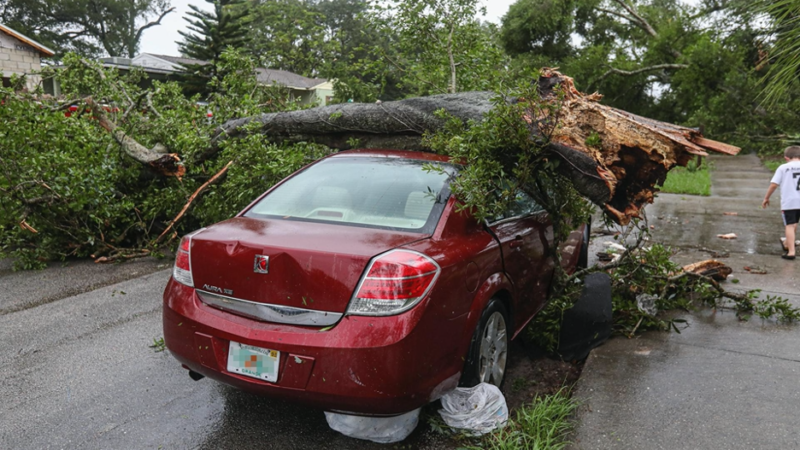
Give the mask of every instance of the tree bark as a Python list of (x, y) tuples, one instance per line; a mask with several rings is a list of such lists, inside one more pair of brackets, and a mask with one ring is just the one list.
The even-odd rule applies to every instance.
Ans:
[[(663, 184), (668, 171), (676, 166), (685, 166), (694, 156), (707, 156), (706, 150), (734, 155), (739, 148), (704, 138), (698, 130), (656, 121), (600, 104), (600, 94), (584, 95), (576, 90), (572, 79), (546, 67), (537, 83), (543, 100), (552, 104), (558, 112), (557, 117), (549, 117), (545, 109), (532, 110), (523, 118), (530, 126), (531, 136), (564, 161), (561, 167), (580, 193), (606, 211), (618, 223), (625, 224), (638, 215), (641, 208), (652, 201), (658, 185)], [(466, 92), (371, 104), (339, 104), (298, 111), (272, 113), (229, 121), (221, 126), (212, 142), (212, 146), (199, 156), (199, 162), (212, 157), (219, 149), (219, 144), (226, 139), (238, 137), (250, 130), (253, 122), (266, 140), (273, 142), (314, 142), (342, 150), (354, 147), (423, 150), (422, 137), (425, 132), (434, 132), (443, 126), (445, 120), (436, 115), (436, 111), (443, 110), (467, 123), (481, 120), (493, 107), (497, 95), (490, 92)], [(600, 143), (593, 146), (587, 144), (587, 140)]]
[(180, 160), (177, 154), (165, 154), (159, 150), (158, 146), (151, 149), (147, 148), (121, 130), (114, 122), (109, 119), (102, 107), (95, 102), (92, 97), (87, 97), (82, 100), (92, 108), (92, 113), (97, 119), (100, 126), (111, 134), (115, 140), (126, 154), (141, 163), (147, 165), (149, 169), (158, 174), (165, 176), (174, 176), (180, 178), (184, 175), (185, 169)]
[(200, 161), (208, 159), (219, 150), (219, 143), (224, 140), (238, 137), (246, 133), (245, 128), (254, 123), (258, 123), (260, 133), (270, 142), (313, 142), (344, 151), (355, 146), (363, 148), (388, 148), (414, 150), (426, 150), (422, 145), (422, 135), (427, 131), (435, 131), (445, 124), (445, 120), (434, 115), (437, 110), (442, 110), (465, 121), (480, 121), (493, 107), (492, 98), (497, 95), (489, 92), (467, 92), (455, 94), (445, 94), (408, 99), (399, 101), (369, 104), (346, 103), (295, 111), (272, 113), (228, 121), (220, 127), (213, 139), (211, 147), (198, 156)]

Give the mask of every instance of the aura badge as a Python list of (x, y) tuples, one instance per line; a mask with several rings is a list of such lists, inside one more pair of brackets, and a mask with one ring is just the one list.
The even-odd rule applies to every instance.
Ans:
[(269, 265), (269, 257), (265, 255), (256, 255), (254, 265), (254, 272), (257, 273), (264, 273), (264, 274), (268, 273)]

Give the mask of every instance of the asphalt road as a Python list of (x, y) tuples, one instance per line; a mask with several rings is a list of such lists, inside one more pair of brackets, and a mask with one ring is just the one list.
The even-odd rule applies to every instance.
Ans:
[[(250, 449), (386, 448), (379, 445), (344, 437), (328, 427), (322, 411), (248, 395), (210, 380), (192, 381), (182, 367), (166, 352), (157, 352), (149, 346), (161, 336), (161, 294), (170, 274), (164, 261), (147, 260), (118, 266), (96, 266), (89, 261), (55, 266), (40, 272), (11, 272), (7, 262), (0, 262), (0, 444), (0, 449)], [(406, 444), (430, 448), (441, 446), (422, 430), (414, 433)]]
[[(328, 428), (323, 411), (250, 395), (207, 379), (195, 382), (167, 351), (157, 352), (149, 346), (163, 335), (161, 321), (161, 295), (170, 274), (171, 261), (148, 259), (120, 265), (95, 265), (88, 261), (53, 265), (44, 271), (12, 272), (9, 261), (0, 261), (0, 444), (0, 449), (375, 449), (388, 446), (348, 438)], [(402, 445), (406, 448), (452, 448), (452, 444), (423, 424)], [(422, 415), (436, 413), (429, 407)]]

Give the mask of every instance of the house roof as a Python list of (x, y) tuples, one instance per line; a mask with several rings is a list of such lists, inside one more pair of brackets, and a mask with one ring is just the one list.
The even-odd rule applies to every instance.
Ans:
[[(180, 70), (179, 66), (192, 65), (206, 65), (207, 61), (181, 57), (148, 53), (143, 53), (134, 58), (100, 58), (104, 65), (124, 69), (133, 65), (144, 68), (147, 72), (162, 73), (173, 73)], [(264, 84), (271, 84), (285, 86), (292, 89), (303, 90), (311, 90), (327, 82), (327, 79), (305, 77), (288, 71), (262, 68), (256, 68), (257, 82)]]
[(287, 87), (301, 89), (311, 89), (326, 82), (326, 79), (305, 77), (288, 71), (262, 68), (256, 68), (258, 82), (266, 84), (272, 84), (283, 85)]
[(37, 50), (42, 54), (46, 56), (52, 56), (56, 53), (51, 49), (5, 25), (0, 24), (0, 30), (24, 43), (33, 47)]
[(146, 53), (147, 54), (174, 64), (187, 65), (205, 65), (209, 63), (207, 61), (181, 57), (172, 56), (156, 54)]
[[(256, 68), (258, 82), (266, 84), (275, 84), (297, 89), (305, 90), (313, 88), (328, 81), (326, 79), (305, 77), (288, 71), (262, 68)], [(209, 63), (203, 60), (165, 55), (146, 53), (146, 54), (173, 64), (186, 65), (204, 65)]]

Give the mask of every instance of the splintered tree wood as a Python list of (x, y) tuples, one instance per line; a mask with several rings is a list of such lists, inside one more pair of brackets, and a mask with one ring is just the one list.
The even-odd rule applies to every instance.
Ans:
[[(572, 79), (545, 67), (539, 80), (540, 95), (552, 103), (555, 108), (528, 117), (531, 126), (552, 120), (552, 115), (557, 114), (557, 124), (548, 136), (552, 148), (568, 162), (586, 160), (572, 152), (589, 156), (594, 164), (596, 173), (606, 184), (608, 196), (604, 198), (603, 189), (594, 180), (588, 193), (580, 190), (578, 182), (575, 187), (595, 203), (602, 207), (618, 222), (624, 224), (638, 215), (641, 208), (652, 201), (657, 185), (663, 184), (668, 171), (676, 166), (686, 166), (691, 159), (697, 156), (708, 156), (707, 150), (732, 155), (739, 153), (739, 148), (705, 138), (698, 130), (653, 120), (600, 104), (601, 94), (585, 95), (576, 90)], [(573, 182), (590, 169), (591, 163), (575, 164), (581, 168), (581, 172), (571, 171)], [(587, 142), (598, 143), (591, 146)]]
[(717, 260), (711, 259), (683, 266), (683, 271), (693, 273), (709, 277), (717, 281), (724, 281), (732, 272), (732, 268)]
[[(581, 194), (604, 209), (618, 223), (625, 224), (639, 215), (641, 208), (652, 201), (658, 185), (663, 184), (668, 171), (677, 166), (685, 166), (695, 156), (706, 156), (710, 151), (733, 155), (739, 152), (738, 148), (704, 138), (698, 130), (657, 121), (600, 104), (601, 94), (584, 95), (576, 90), (573, 80), (552, 69), (544, 68), (537, 82), (540, 95), (545, 102), (529, 102), (531, 107), (521, 120), (528, 122), (532, 139), (564, 161), (560, 166)], [(298, 111), (272, 113), (228, 121), (219, 128), (210, 147), (198, 156), (197, 163), (213, 157), (222, 141), (256, 131), (272, 142), (315, 142), (336, 149), (348, 149), (355, 145), (362, 148), (385, 148), (423, 150), (422, 135), (440, 129), (446, 122), (435, 112), (443, 110), (467, 123), (480, 121), (494, 106), (496, 101), (518, 102), (525, 100), (500, 98), (492, 92), (465, 92), (370, 104), (338, 104)], [(512, 155), (516, 149), (508, 149)]]

